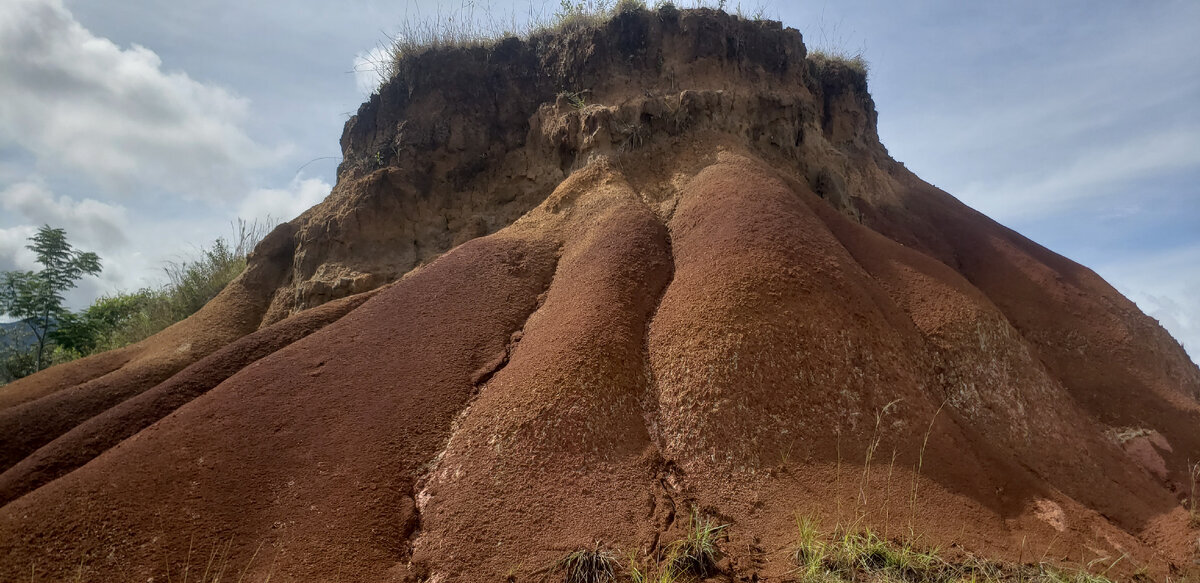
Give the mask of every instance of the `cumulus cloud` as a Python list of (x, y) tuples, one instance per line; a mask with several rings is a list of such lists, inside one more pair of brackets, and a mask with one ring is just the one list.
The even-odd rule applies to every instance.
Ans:
[[(127, 210), (123, 207), (91, 199), (75, 200), (66, 196), (57, 197), (40, 181), (32, 180), (17, 183), (0, 192), (0, 208), (21, 217), (35, 225), (46, 224), (65, 229), (72, 240), (87, 242), (105, 249), (114, 249), (127, 243), (126, 232), (128, 225)], [(26, 225), (24, 230), (32, 230), (34, 226)]]
[(319, 178), (301, 179), (297, 176), (286, 188), (276, 189), (258, 189), (251, 192), (240, 204), (238, 216), (249, 221), (257, 220), (261, 223), (266, 223), (272, 220), (290, 220), (324, 199), (330, 192), (332, 186)]
[(197, 196), (220, 195), (240, 184), (245, 170), (269, 162), (274, 154), (254, 141), (241, 129), (248, 113), (248, 102), (220, 87), (198, 82), (181, 72), (165, 72), (156, 53), (137, 44), (125, 49), (86, 30), (58, 0), (0, 0), (5, 16), (0, 21), (0, 148), (13, 144), (33, 154), (41, 171), (75, 170), (116, 194), (139, 187)]
[(23, 270), (33, 270), (37, 266), (34, 254), (24, 248), (28, 243), (28, 238), (34, 234), (37, 229), (27, 224), (14, 227), (6, 228), (0, 228), (0, 271)]

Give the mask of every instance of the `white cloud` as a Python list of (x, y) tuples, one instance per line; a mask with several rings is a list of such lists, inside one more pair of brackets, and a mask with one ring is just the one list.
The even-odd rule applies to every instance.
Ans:
[(22, 224), (0, 229), (0, 270), (40, 270), (35, 257), (26, 247), (39, 226), (45, 224), (64, 229), (70, 244), (77, 249), (100, 254), (103, 269), (99, 277), (87, 276), (77, 283), (79, 287), (66, 293), (68, 306), (81, 308), (103, 293), (136, 287), (133, 283), (141, 277), (136, 265), (131, 266), (127, 260), (131, 253), (136, 254), (131, 248), (128, 212), (124, 207), (91, 199), (76, 200), (66, 196), (56, 196), (45, 183), (35, 176), (0, 190), (0, 206), (6, 218), (16, 219)]
[(248, 115), (248, 102), (217, 86), (200, 83), (181, 72), (163, 72), (160, 57), (147, 48), (136, 45), (124, 49), (84, 28), (58, 0), (0, 0), (5, 17), (0, 20), (0, 146), (13, 143), (33, 154), (41, 171), (59, 173), (65, 168), (79, 172), (116, 195), (140, 187), (195, 196), (222, 196), (242, 182), (245, 170), (269, 162), (274, 154), (248, 137), (241, 127)]
[(1027, 174), (999, 181), (970, 183), (958, 192), (962, 199), (986, 214), (1002, 222), (1013, 220), (1042, 218), (1071, 210), (1080, 204), (1095, 205), (1099, 199), (1116, 197), (1115, 203), (1129, 200), (1130, 194), (1137, 191), (1136, 181), (1143, 178), (1162, 176), (1184, 169), (1200, 167), (1200, 131), (1171, 130), (1143, 136), (1133, 140), (1081, 149), (1072, 161), (1035, 174)]
[(251, 192), (241, 203), (239, 207), (238, 217), (250, 221), (258, 221), (264, 224), (274, 220), (290, 220), (324, 199), (330, 192), (332, 186), (319, 178), (301, 179), (297, 177), (284, 189), (258, 189)]
[(368, 51), (358, 53), (355, 57), (353, 64), (353, 70), (355, 77), (356, 89), (365, 96), (369, 96), (374, 93), (384, 79), (388, 63), (391, 58), (391, 51), (383, 46), (377, 46)]
[[(43, 183), (35, 179), (20, 182), (0, 191), (0, 207), (23, 218), (34, 225), (48, 224), (52, 226), (65, 229), (70, 241), (83, 241), (106, 250), (114, 249), (127, 243), (126, 232), (128, 225), (127, 210), (123, 207), (91, 199), (75, 200), (65, 196), (56, 197)], [(26, 229), (34, 229), (33, 225), (26, 225)]]
[[(972, 6), (972, 10), (1007, 13), (990, 26), (965, 26), (936, 31), (954, 42), (913, 41), (931, 57), (944, 54), (946, 67), (911, 68), (907, 64), (881, 73), (895, 85), (879, 88), (895, 97), (881, 99), (881, 132), (894, 154), (917, 172), (992, 217), (1007, 222), (1052, 218), (1083, 209), (1103, 213), (1120, 212), (1103, 207), (1124, 206), (1141, 191), (1140, 180), (1174, 173), (1200, 171), (1200, 120), (1191, 104), (1200, 96), (1199, 44), (1193, 42), (1200, 13), (1200, 2), (1168, 2), (1076, 14), (1076, 9), (1029, 2), (1003, 8)], [(908, 102), (892, 115), (887, 105)], [(961, 52), (946, 53), (943, 47), (960, 45)], [(1073, 25), (1061, 30), (1064, 21)]]
[(37, 266), (34, 254), (24, 248), (28, 243), (28, 238), (36, 232), (36, 228), (29, 225), (21, 225), (16, 227), (6, 228), (0, 228), (0, 271), (23, 270), (34, 270)]

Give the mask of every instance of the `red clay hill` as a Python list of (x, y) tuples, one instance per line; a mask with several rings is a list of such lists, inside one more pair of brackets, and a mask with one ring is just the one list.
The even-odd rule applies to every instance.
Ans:
[(789, 581), (797, 515), (831, 528), (867, 528), (950, 552), (1025, 561), (1120, 564), (1111, 572), (1177, 578), (1194, 567), (1198, 549), (1188, 462), (1200, 459), (1200, 372), (1175, 340), (1093, 272), (1001, 226), (913, 175), (881, 146), (864, 74), (839, 62), (810, 57), (796, 30), (710, 11), (626, 10), (606, 22), (471, 48), (440, 48), (404, 58), (394, 77), (346, 124), (338, 183), (325, 201), (273, 232), (256, 250), (245, 273), (198, 314), (137, 345), (56, 367), (0, 389), (0, 581), (107, 581), (236, 581), (539, 581), (563, 577), (550, 567), (570, 551), (597, 547), (649, 557), (684, 531), (693, 512), (725, 524), (716, 580)]

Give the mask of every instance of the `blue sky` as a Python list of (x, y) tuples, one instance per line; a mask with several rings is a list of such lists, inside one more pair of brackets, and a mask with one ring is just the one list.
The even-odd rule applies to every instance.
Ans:
[[(0, 269), (34, 267), (24, 241), (42, 222), (66, 228), (72, 241), (104, 257), (105, 271), (70, 297), (78, 308), (98, 294), (157, 283), (163, 262), (180, 258), (230, 230), (234, 219), (291, 218), (325, 196), (334, 180), (342, 125), (374, 85), (369, 56), (406, 21), (457, 14), (471, 4), (478, 19), (513, 20), (552, 13), (558, 2), (521, 0), (516, 2), (291, 2), (0, 0)], [(861, 51), (871, 64), (870, 84), (880, 115), (880, 134), (891, 154), (928, 181), (1055, 251), (1093, 268), (1167, 327), (1195, 355), (1200, 354), (1200, 44), (1200, 1), (1072, 1), (983, 3), (933, 0), (908, 2), (782, 2), (746, 5), (801, 31), (810, 47)]]

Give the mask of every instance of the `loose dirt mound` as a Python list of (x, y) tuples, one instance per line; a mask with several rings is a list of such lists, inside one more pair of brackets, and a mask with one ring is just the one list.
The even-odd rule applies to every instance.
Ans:
[(0, 580), (181, 580), (220, 573), (224, 580), (521, 581), (561, 578), (554, 565), (569, 552), (597, 547), (652, 558), (685, 533), (692, 514), (723, 523), (719, 580), (780, 581), (795, 576), (796, 517), (809, 517), (830, 529), (865, 528), (965, 555), (1103, 566), (1115, 574), (1181, 575), (1197, 557), (1197, 531), (1184, 502), (1194, 487), (1187, 462), (1200, 458), (1200, 372), (1174, 340), (1096, 275), (972, 211), (890, 160), (874, 132), (875, 113), (861, 74), (836, 64), (807, 61), (798, 32), (708, 11), (631, 11), (603, 25), (475, 49), (447, 49), (410, 57), (401, 73), (347, 123), (339, 182), (329, 198), (271, 236), (234, 287), (197, 316), (132, 349), (45, 371), (1, 391)]

